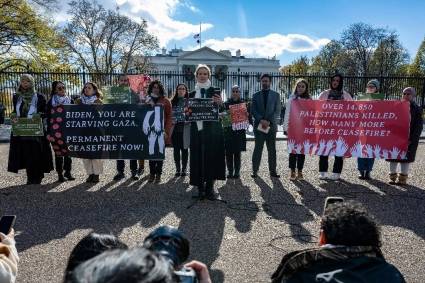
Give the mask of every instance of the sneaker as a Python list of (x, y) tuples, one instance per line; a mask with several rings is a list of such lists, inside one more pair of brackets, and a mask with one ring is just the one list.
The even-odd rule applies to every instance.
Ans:
[(290, 176), (290, 178), (288, 178), (292, 181), (296, 180), (296, 175), (295, 171), (291, 171)]
[(155, 175), (153, 174), (149, 174), (148, 182), (151, 183), (155, 181)]
[(118, 172), (114, 177), (113, 179), (114, 181), (118, 181), (124, 178), (125, 178), (125, 176), (123, 172)]
[(66, 171), (65, 170), (64, 177), (68, 179), (68, 181), (72, 181), (76, 179), (71, 175), (70, 171)]
[(320, 172), (320, 174), (319, 179), (322, 180), (326, 180), (327, 178), (327, 172)]
[(329, 177), (330, 179), (331, 180), (335, 181), (340, 179), (340, 174), (338, 173), (334, 173)]
[(297, 175), (297, 179), (302, 180), (304, 179), (302, 171), (299, 170)]
[(364, 180), (365, 178), (365, 172), (367, 171), (359, 171), (358, 179)]

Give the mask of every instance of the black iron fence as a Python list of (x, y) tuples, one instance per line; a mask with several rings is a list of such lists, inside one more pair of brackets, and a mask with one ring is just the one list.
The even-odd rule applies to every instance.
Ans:
[[(12, 111), (12, 97), (18, 85), (20, 76), (25, 73), (30, 73), (35, 77), (37, 91), (46, 95), (50, 94), (51, 82), (55, 80), (60, 80), (66, 84), (68, 94), (75, 96), (79, 95), (84, 84), (89, 81), (93, 81), (102, 86), (112, 85), (117, 84), (119, 76), (123, 73), (92, 73), (76, 70), (61, 71), (49, 70), (38, 71), (18, 70), (16, 71), (0, 72), (0, 101), (6, 108), (6, 116)], [(344, 78), (344, 89), (354, 96), (360, 92), (364, 92), (367, 82), (371, 79), (378, 79), (381, 84), (381, 92), (385, 94), (387, 99), (400, 99), (402, 93), (402, 89), (408, 86), (412, 86), (416, 88), (417, 92), (417, 103), (425, 108), (425, 77), (403, 76), (370, 76), (356, 77), (350, 76)], [(241, 89), (243, 98), (249, 100), (253, 94), (261, 89), (260, 79), (261, 73), (251, 72), (229, 72), (225, 73), (213, 74), (211, 80), (213, 85), (222, 89), (223, 98), (226, 99), (230, 96), (232, 85), (239, 85)], [(296, 80), (299, 78), (305, 78), (309, 83), (310, 94), (315, 98), (324, 90), (329, 88), (329, 76), (321, 74), (294, 75), (290, 74), (270, 73), (272, 77), (272, 89), (280, 93), (284, 103), (292, 90)], [(158, 79), (163, 83), (168, 95), (171, 97), (178, 83), (184, 83), (188, 85), (189, 89), (194, 89), (195, 82), (193, 74), (189, 74), (177, 71), (170, 71), (158, 72), (149, 73), (152, 79)]]

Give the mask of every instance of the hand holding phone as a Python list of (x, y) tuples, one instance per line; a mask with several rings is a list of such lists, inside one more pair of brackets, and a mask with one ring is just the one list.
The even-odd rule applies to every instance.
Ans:
[(5, 215), (1, 217), (0, 222), (0, 232), (6, 235), (8, 235), (11, 231), (14, 225), (16, 219), (16, 215)]

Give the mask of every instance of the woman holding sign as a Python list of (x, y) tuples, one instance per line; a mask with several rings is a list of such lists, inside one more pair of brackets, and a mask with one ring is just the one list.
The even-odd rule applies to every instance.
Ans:
[[(174, 159), (176, 170), (175, 176), (177, 177), (181, 176), (183, 177), (187, 175), (188, 154), (188, 150), (190, 143), (190, 123), (184, 121), (184, 109), (186, 102), (188, 98), (188, 90), (186, 85), (182, 83), (177, 85), (175, 94), (171, 100), (171, 103), (173, 108), (174, 116), (173, 120), (174, 126), (171, 137), (173, 146)], [(182, 113), (182, 121), (179, 119)]]
[[(202, 199), (206, 198), (210, 200), (215, 200), (214, 189), (214, 184), (215, 180), (225, 180), (225, 158), (224, 141), (222, 125), (219, 121), (196, 121), (191, 124), (190, 149), (190, 185), (197, 186), (199, 193), (199, 198)], [(211, 78), (211, 72), (208, 66), (200, 64), (196, 69), (195, 74), (196, 81), (195, 90), (189, 94), (189, 98), (200, 98), (211, 99), (220, 106), (223, 104), (221, 96), (215, 93), (215, 89), (211, 85), (210, 76)]]
[[(297, 79), (293, 92), (293, 93), (289, 98), (287, 102), (286, 107), (284, 118), (283, 128), (284, 132), (288, 131), (289, 120), (290, 114), (290, 109), (292, 101), (299, 99), (311, 99), (308, 88), (308, 82), (304, 79)], [(289, 157), (289, 167), (291, 171), (290, 176), (290, 180), (294, 180), (298, 179), (301, 180), (303, 179), (303, 175), (302, 171), (304, 166), (305, 158), (305, 154), (299, 154), (290, 152)], [(297, 175), (295, 170), (296, 168), (298, 170)]]
[[(60, 81), (54, 81), (52, 84), (51, 97), (47, 104), (47, 120), (48, 128), (50, 129), (53, 122), (50, 117), (52, 108), (62, 105), (73, 104), (72, 100), (66, 93), (66, 89), (64, 83)], [(63, 182), (67, 179), (68, 180), (76, 180), (71, 174), (72, 163), (72, 159), (68, 156), (58, 155), (55, 151), (55, 163), (56, 171), (58, 175), (58, 182)]]
[[(358, 179), (363, 179), (370, 180), (371, 178), (370, 174), (373, 168), (375, 158), (359, 157), (357, 161), (359, 173)], [(366, 94), (374, 94), (379, 92), (379, 90), (380, 84), (378, 80), (374, 79), (368, 82), (366, 88)]]
[[(416, 96), (416, 89), (412, 87), (408, 87), (403, 90), (402, 100), (410, 102), (410, 129), (408, 141), (408, 146), (407, 153), (405, 152), (400, 154), (401, 158), (399, 159), (387, 159), (390, 163), (390, 172), (389, 176), (391, 184), (396, 184), (403, 185), (407, 184), (408, 177), (410, 164), (415, 161), (416, 152), (418, 147), (420, 136), (423, 129), (423, 125), (422, 108), (416, 104), (415, 100)], [(400, 173), (397, 173), (398, 164), (400, 164)]]
[[(225, 145), (226, 161), (228, 172), (227, 178), (240, 178), (241, 158), (241, 152), (246, 150), (246, 128), (249, 124), (248, 120), (245, 127), (237, 128), (233, 129), (232, 121), (230, 121), (229, 125), (224, 125), (224, 137)], [(232, 93), (230, 98), (225, 104), (225, 109), (230, 112), (231, 105), (237, 105), (245, 102), (241, 99), (240, 87), (236, 85), (232, 87)]]
[[(88, 105), (97, 104), (103, 104), (101, 99), (103, 95), (96, 84), (92, 82), (89, 82), (85, 84), (80, 97), (76, 99), (75, 104), (84, 104)], [(83, 159), (83, 163), (87, 174), (88, 174), (88, 179), (87, 177), (86, 182), (91, 183), (99, 183), (99, 176), (103, 171), (103, 159)]]
[[(39, 135), (24, 136), (12, 131), (10, 142), (8, 168), (9, 172), (17, 173), (21, 169), (26, 169), (27, 179), (27, 184), (40, 184), (45, 174), (53, 170), (53, 163), (50, 145), (47, 140), (44, 132)], [(36, 93), (34, 79), (31, 75), (25, 74), (21, 76), (19, 87), (13, 97), (13, 112), (12, 119), (27, 118), (45, 118), (46, 104), (46, 100), (43, 95)]]
[[(343, 76), (340, 74), (334, 74), (330, 79), (330, 89), (323, 91), (320, 95), (318, 100), (353, 100), (349, 93), (343, 90)], [(339, 180), (343, 167), (343, 157), (335, 156), (335, 159), (333, 167), (333, 174), (328, 177), (332, 180)], [(319, 165), (320, 179), (327, 179), (328, 163), (328, 156), (323, 156), (321, 155), (319, 159)]]
[[(149, 84), (147, 96), (145, 102), (146, 104), (150, 104), (152, 106), (159, 105), (163, 105), (164, 117), (164, 134), (157, 131), (155, 127), (149, 127), (149, 138), (157, 139), (161, 139), (161, 135), (163, 135), (165, 145), (171, 145), (171, 138), (170, 134), (172, 126), (172, 108), (171, 103), (165, 96), (165, 91), (163, 86), (159, 80), (154, 80)], [(160, 183), (163, 169), (163, 160), (149, 160), (150, 175), (149, 176), (148, 182)]]

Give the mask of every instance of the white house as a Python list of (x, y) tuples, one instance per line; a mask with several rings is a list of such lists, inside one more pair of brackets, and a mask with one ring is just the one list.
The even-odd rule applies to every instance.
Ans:
[(279, 62), (275, 57), (270, 59), (262, 58), (247, 58), (241, 55), (241, 53), (239, 49), (233, 57), (229, 50), (222, 50), (218, 52), (206, 46), (193, 51), (184, 51), (181, 49), (172, 49), (167, 53), (166, 48), (162, 49), (162, 53), (157, 55), (148, 57), (151, 62), (158, 71), (172, 71), (193, 72), (198, 64), (206, 64), (210, 67), (213, 74), (217, 72), (247, 72), (270, 73), (278, 72), (280, 67)]

